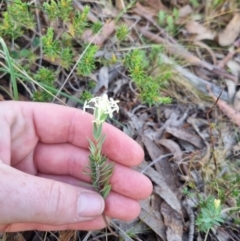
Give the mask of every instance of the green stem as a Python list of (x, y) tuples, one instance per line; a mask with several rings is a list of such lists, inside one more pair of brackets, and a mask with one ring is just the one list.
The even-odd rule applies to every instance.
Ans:
[(206, 241), (209, 233), (210, 229), (208, 229), (205, 236), (204, 241)]

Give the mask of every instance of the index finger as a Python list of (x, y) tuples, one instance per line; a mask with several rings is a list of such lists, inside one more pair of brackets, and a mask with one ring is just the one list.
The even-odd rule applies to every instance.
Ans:
[[(78, 109), (67, 107), (54, 104), (38, 103), (21, 102), (22, 108), (22, 112), (26, 120), (28, 116), (32, 116), (32, 126), (34, 126), (35, 132), (41, 142), (48, 144), (65, 143), (70, 143), (76, 146), (88, 149), (89, 147), (88, 138), (92, 139), (92, 126), (93, 116)], [(118, 129), (107, 123), (103, 124), (103, 131), (106, 135), (106, 139), (103, 145), (103, 153), (109, 158), (124, 165), (131, 166), (138, 165), (143, 159), (144, 153), (141, 147), (132, 139)]]

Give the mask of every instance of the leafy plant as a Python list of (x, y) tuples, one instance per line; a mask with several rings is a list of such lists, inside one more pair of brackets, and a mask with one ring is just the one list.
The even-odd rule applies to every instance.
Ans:
[(190, 0), (190, 4), (191, 3), (193, 7), (198, 7), (199, 5), (199, 4), (198, 0)]
[(88, 90), (84, 90), (81, 96), (80, 97), (81, 100), (84, 101), (88, 101), (94, 97), (93, 94), (91, 94)]
[(43, 50), (47, 57), (49, 57), (51, 61), (53, 61), (58, 57), (60, 50), (60, 42), (58, 40), (54, 40), (54, 33), (53, 28), (49, 27), (47, 30), (47, 31), (46, 35), (42, 36)]
[[(53, 84), (56, 77), (55, 78), (55, 73), (51, 70), (43, 67), (38, 70), (38, 71), (34, 76), (35, 80), (44, 84), (50, 87), (53, 87)], [(36, 101), (43, 102), (47, 102), (51, 100), (52, 99), (52, 95), (43, 90), (38, 90), (37, 92), (36, 90), (33, 96), (33, 100)], [(52, 93), (53, 94), (55, 92), (50, 91), (50, 93)]]
[(102, 24), (100, 21), (98, 21), (94, 23), (93, 24), (91, 28), (94, 34), (97, 34), (101, 29), (103, 25)]
[(20, 24), (18, 25), (23, 26), (28, 29), (34, 29), (35, 25), (34, 17), (33, 16), (29, 10), (29, 6), (28, 3), (24, 2), (23, 2), (20, 0), (16, 0), (8, 7), (8, 11), (9, 15), (14, 22), (16, 24)]
[(81, 36), (86, 28), (87, 27), (89, 26), (87, 16), (90, 10), (90, 8), (89, 6), (85, 6), (83, 9), (83, 10), (80, 14), (79, 12), (74, 16), (73, 23), (70, 29), (70, 34), (71, 32), (72, 36)]
[(73, 56), (72, 49), (69, 47), (65, 47), (67, 48), (62, 48), (61, 52), (60, 53), (60, 63), (63, 68), (68, 69), (69, 69), (73, 62)]
[(15, 39), (23, 35), (24, 29), (34, 29), (35, 25), (34, 18), (30, 11), (28, 10), (29, 4), (25, 3), (20, 0), (17, 0), (8, 5), (8, 7), (7, 11), (3, 13), (3, 19), (0, 25), (0, 34), (4, 35), (5, 36), (9, 36)]
[(108, 116), (112, 117), (113, 112), (119, 110), (117, 102), (112, 99), (108, 99), (108, 97), (105, 93), (102, 97), (96, 97), (90, 100), (85, 102), (83, 110), (90, 109), (94, 110), (93, 135), (93, 140), (89, 139), (90, 151), (89, 159), (90, 163), (88, 167), (90, 170), (90, 172), (86, 172), (86, 174), (90, 175), (92, 179), (93, 186), (97, 192), (101, 194), (103, 198), (107, 197), (111, 189), (110, 178), (112, 175), (114, 168), (114, 163), (107, 163), (107, 158), (102, 153), (102, 146), (105, 140), (106, 135), (102, 133), (102, 127)]
[(63, 22), (68, 22), (69, 20), (69, 16), (72, 10), (73, 10), (72, 1), (73, 0), (65, 0), (57, 1), (51, 0), (51, 2), (50, 3), (44, 2), (43, 5), (44, 10), (47, 14), (50, 20), (55, 20), (58, 18), (62, 19)]
[[(154, 104), (161, 103), (167, 104), (171, 102), (171, 98), (165, 97), (160, 96), (160, 90), (165, 86), (166, 81), (170, 78), (171, 74), (168, 70), (166, 73), (161, 73), (161, 75), (155, 77), (151, 76), (148, 72), (149, 66), (151, 66), (154, 58), (152, 53), (152, 60), (150, 63), (147, 59), (145, 51), (136, 49), (137, 50), (130, 51), (126, 56), (124, 62), (125, 65), (128, 69), (130, 75), (138, 90), (140, 99), (145, 103), (148, 103), (150, 106)], [(160, 69), (161, 67), (159, 64), (158, 66)], [(159, 57), (158, 55), (154, 57)]]
[(221, 203), (220, 199), (216, 199), (212, 196), (209, 196), (208, 198), (204, 200), (205, 199), (200, 200), (199, 209), (199, 213), (196, 220), (196, 224), (200, 232), (201, 231), (202, 231), (206, 233), (212, 228), (215, 226), (220, 226), (223, 221), (224, 223), (224, 221), (221, 214)]
[(87, 50), (82, 53), (84, 53), (82, 57), (80, 62), (78, 64), (77, 69), (77, 73), (80, 75), (86, 76), (90, 75), (95, 68), (95, 55), (98, 49), (97, 45), (90, 45), (87, 49)]
[(165, 28), (168, 32), (173, 33), (176, 29), (175, 21), (177, 21), (179, 17), (179, 10), (175, 8), (174, 7), (172, 14), (169, 14), (164, 11), (163, 10), (159, 11), (158, 17), (158, 21), (159, 25), (165, 27)]
[(128, 28), (127, 25), (124, 24), (120, 25), (118, 28), (117, 26), (116, 32), (116, 36), (119, 41), (122, 41), (126, 39), (129, 31), (128, 32)]

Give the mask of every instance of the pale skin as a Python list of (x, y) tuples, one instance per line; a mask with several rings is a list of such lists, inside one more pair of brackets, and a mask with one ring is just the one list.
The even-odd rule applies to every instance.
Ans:
[(52, 104), (45, 104), (26, 102), (0, 102), (0, 181), (1, 185), (0, 194), (0, 232), (9, 232), (29, 230), (64, 230), (68, 229), (87, 230), (100, 229), (107, 226), (102, 217), (103, 211), (107, 217), (128, 221), (137, 217), (140, 212), (139, 200), (147, 198), (152, 193), (152, 185), (149, 179), (131, 168), (140, 164), (144, 156), (143, 150), (136, 142), (119, 130), (108, 124), (104, 124), (103, 131), (108, 136), (103, 146), (103, 152), (115, 165), (114, 173), (111, 178), (112, 190), (105, 202), (100, 196), (85, 184), (91, 182), (90, 177), (83, 173), (88, 163), (88, 142), (87, 137), (91, 137), (93, 116), (76, 109)]

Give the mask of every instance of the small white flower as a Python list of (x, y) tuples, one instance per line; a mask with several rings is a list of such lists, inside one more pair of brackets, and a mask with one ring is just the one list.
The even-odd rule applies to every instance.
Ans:
[[(90, 100), (85, 102), (83, 108), (84, 112), (87, 109), (93, 109), (94, 111), (94, 115), (95, 119), (94, 122), (98, 123), (96, 124), (100, 124), (102, 123), (106, 120), (108, 116), (111, 118), (113, 117), (113, 113), (114, 111), (118, 112), (119, 110), (119, 106), (116, 104), (120, 101), (116, 101), (111, 98), (108, 98), (107, 94), (103, 94), (103, 95), (99, 97), (95, 97)], [(95, 104), (92, 106), (89, 104), (91, 103)]]

